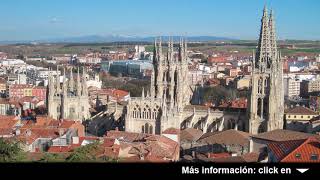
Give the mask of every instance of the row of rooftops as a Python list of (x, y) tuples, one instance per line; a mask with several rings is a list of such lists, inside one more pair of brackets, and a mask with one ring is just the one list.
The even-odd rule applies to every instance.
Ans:
[[(269, 153), (272, 153), (276, 158), (278, 162), (320, 162), (320, 135), (304, 133), (295, 131), (285, 130), (279, 129), (255, 135), (252, 135), (248, 133), (231, 129), (229, 130), (218, 132), (211, 132), (203, 134), (201, 130), (193, 129), (189, 128), (181, 131), (180, 138), (181, 143), (192, 142), (207, 144), (217, 144), (233, 146), (236, 145), (249, 148), (252, 139), (255, 139), (266, 142)], [(205, 155), (199, 152), (198, 151), (196, 158), (204, 161), (223, 162), (258, 162), (258, 158), (262, 156), (256, 152), (253, 152), (238, 156), (233, 157), (230, 153), (209, 153)], [(192, 160), (192, 157), (187, 156), (183, 159), (188, 160)]]
[[(70, 120), (56, 120), (46, 116), (38, 116), (36, 121), (21, 121), (17, 116), (0, 116), (0, 136), (5, 137), (10, 140), (17, 140), (30, 145), (37, 141), (39, 138), (51, 140), (62, 137), (69, 129), (76, 129), (78, 132), (78, 136), (72, 137), (72, 143), (65, 145), (51, 145), (47, 151), (50, 153), (58, 153), (69, 154), (77, 148), (94, 142), (99, 142), (98, 148), (91, 153), (98, 157), (104, 156), (116, 159), (120, 158), (126, 161), (136, 161), (159, 162), (175, 161), (179, 159), (179, 145), (178, 141), (164, 135), (174, 135), (178, 136), (179, 130), (171, 128), (166, 130), (162, 136), (158, 135), (125, 132), (121, 131), (109, 131), (102, 137), (85, 136), (84, 132), (84, 126), (78, 122)], [(35, 153), (41, 153), (39, 149), (36, 148)], [(34, 151), (28, 155), (32, 155)], [(78, 131), (83, 131), (82, 133)]]

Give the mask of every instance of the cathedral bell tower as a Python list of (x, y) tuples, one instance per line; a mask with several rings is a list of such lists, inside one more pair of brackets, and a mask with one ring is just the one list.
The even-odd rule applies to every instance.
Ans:
[(275, 129), (283, 129), (284, 100), (283, 91), (283, 68), (280, 54), (277, 50), (275, 27), (273, 15), (272, 11), (268, 14), (266, 6), (263, 11), (263, 15), (261, 21), (261, 25), (260, 34), (257, 51), (253, 55), (252, 67), (251, 92), (249, 100), (248, 111), (249, 120), (248, 125), (248, 129), (249, 133), (255, 134), (274, 130)]

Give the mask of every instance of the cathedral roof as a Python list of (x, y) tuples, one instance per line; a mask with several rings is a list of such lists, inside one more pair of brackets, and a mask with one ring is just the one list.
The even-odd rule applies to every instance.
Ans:
[(210, 144), (216, 144), (235, 145), (248, 146), (249, 144), (249, 133), (235, 130), (233, 129), (228, 130), (219, 132), (212, 132), (206, 133), (201, 136), (198, 141), (199, 142)]
[(187, 128), (187, 129), (182, 130), (180, 134), (180, 141), (197, 141), (202, 135), (204, 133), (200, 130), (191, 128)]
[(161, 133), (164, 134), (179, 134), (180, 132), (180, 130), (175, 128), (169, 128), (165, 130)]

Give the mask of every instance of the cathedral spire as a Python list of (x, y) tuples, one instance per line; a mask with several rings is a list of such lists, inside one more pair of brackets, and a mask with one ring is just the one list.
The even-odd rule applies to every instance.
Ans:
[(258, 47), (255, 56), (253, 55), (252, 69), (251, 90), (248, 115), (250, 116), (248, 126), (247, 126), (250, 133), (255, 134), (283, 128), (284, 101), (283, 88), (283, 76), (282, 63), (280, 60), (276, 42), (275, 24), (272, 10), (269, 15), (266, 6), (263, 11)]
[(81, 96), (81, 89), (80, 74), (80, 70), (78, 66), (77, 73), (77, 96)]
[(51, 98), (52, 99), (54, 95), (55, 90), (54, 89), (54, 79), (51, 72), (49, 74), (49, 79), (48, 77), (49, 81), (48, 80), (49, 84), (48, 86), (49, 88), (49, 98)]
[(271, 56), (274, 58), (276, 58), (277, 54), (277, 44), (276, 39), (275, 24), (273, 12), (273, 10), (270, 11), (269, 20), (270, 36), (270, 40)]
[(158, 60), (157, 56), (158, 52), (157, 42), (157, 38), (155, 38), (154, 43), (153, 58), (153, 64), (155, 64)]
[(143, 100), (145, 98), (144, 87), (142, 87), (142, 95), (141, 96)]
[(155, 80), (154, 69), (152, 69), (151, 77), (150, 92), (151, 97), (154, 98), (155, 96), (155, 86), (154, 82)]
[(56, 77), (56, 94), (60, 94), (61, 93), (60, 84), (60, 78), (59, 71), (59, 67), (57, 64)]
[(71, 92), (74, 92), (74, 84), (73, 71), (73, 67), (71, 67), (70, 70), (69, 83), (69, 87)]
[(270, 33), (269, 24), (268, 13), (266, 7), (266, 5), (263, 11), (263, 15), (261, 21), (261, 26), (259, 40), (257, 52), (256, 57), (256, 64), (262, 72), (266, 68), (270, 62), (269, 63), (270, 49)]
[(86, 71), (85, 67), (83, 67), (83, 71), (82, 84), (82, 96), (88, 96), (88, 88), (87, 90), (88, 86), (87, 88), (86, 75)]
[(158, 59), (159, 63), (163, 63), (163, 59), (162, 48), (162, 41), (161, 37), (159, 37), (158, 50)]

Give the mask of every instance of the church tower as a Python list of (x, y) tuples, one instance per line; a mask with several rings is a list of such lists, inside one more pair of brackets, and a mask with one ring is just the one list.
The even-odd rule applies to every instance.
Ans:
[(48, 104), (48, 115), (53, 118), (58, 119), (65, 119), (81, 121), (88, 119), (90, 116), (89, 107), (90, 109), (86, 77), (86, 73), (84, 68), (83, 71), (82, 77), (81, 79), (78, 67), (77, 78), (76, 84), (75, 82), (71, 66), (70, 72), (68, 77), (66, 76), (65, 69), (63, 71), (62, 84), (60, 81), (60, 76), (58, 73), (55, 79), (52, 74), (49, 75), (48, 94), (47, 100)]
[(253, 54), (252, 69), (252, 77), (251, 82), (252, 84), (250, 97), (250, 101), (248, 106), (249, 110), (248, 114), (249, 116), (248, 129), (249, 133), (255, 134), (274, 130), (275, 129), (283, 129), (284, 102), (283, 98), (283, 70), (281, 56), (277, 50), (275, 26), (272, 10), (269, 15), (266, 6), (263, 11), (263, 15), (261, 21), (261, 25), (260, 34), (257, 51)]
[(154, 51), (153, 66), (154, 66), (151, 78), (151, 86), (150, 91), (151, 97), (166, 99), (167, 108), (171, 110), (175, 109), (176, 110), (181, 111), (185, 105), (189, 104), (191, 97), (190, 89), (188, 81), (188, 64), (187, 47), (187, 43), (182, 37), (180, 40), (178, 49), (176, 54), (174, 50), (174, 45), (173, 40), (169, 38), (168, 45), (168, 50), (166, 56), (162, 53), (162, 43), (161, 39), (157, 40), (156, 38), (154, 45)]

